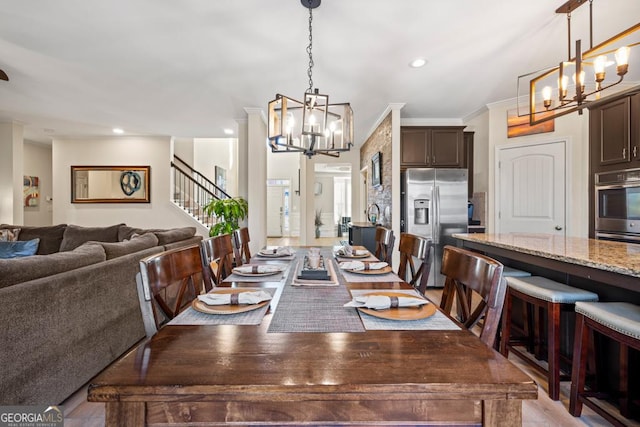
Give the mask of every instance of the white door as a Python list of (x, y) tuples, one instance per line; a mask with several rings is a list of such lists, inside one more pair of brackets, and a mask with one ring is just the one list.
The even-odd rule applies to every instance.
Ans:
[(498, 170), (496, 187), (498, 191), (497, 233), (521, 232), (565, 235), (567, 174), (566, 173), (566, 140), (543, 143), (535, 143), (513, 147), (498, 147)]
[(285, 187), (281, 186), (267, 186), (267, 199), (266, 203), (267, 207), (267, 237), (283, 237), (283, 232), (284, 200), (284, 191)]

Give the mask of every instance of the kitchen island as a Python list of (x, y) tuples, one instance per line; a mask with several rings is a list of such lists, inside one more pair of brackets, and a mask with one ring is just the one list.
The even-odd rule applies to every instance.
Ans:
[(535, 275), (545, 276), (568, 285), (590, 290), (599, 294), (602, 301), (620, 301), (622, 297), (629, 302), (640, 304), (640, 244), (626, 243), (575, 237), (568, 237), (545, 234), (522, 233), (490, 234), (453, 234), (463, 247), (482, 252), (501, 261), (506, 265), (528, 271)]
[[(640, 244), (636, 244), (583, 238), (527, 233), (512, 233), (508, 234), (454, 234), (460, 245), (468, 249), (484, 253), (508, 266), (529, 272), (533, 275), (546, 277), (558, 282), (597, 293), (600, 301), (623, 301), (640, 305)], [(617, 390), (619, 370), (617, 344), (601, 336), (597, 344), (599, 358), (598, 383), (601, 390), (610, 391)], [(573, 348), (575, 314), (571, 311), (562, 311), (561, 316), (561, 353), (571, 360)], [(628, 363), (628, 378), (640, 378), (640, 352), (630, 349)], [(632, 381), (629, 390), (631, 396), (640, 396), (640, 384)], [(523, 313), (515, 305), (512, 320), (522, 323), (522, 319), (515, 319)], [(563, 364), (562, 370), (570, 373), (570, 366)]]

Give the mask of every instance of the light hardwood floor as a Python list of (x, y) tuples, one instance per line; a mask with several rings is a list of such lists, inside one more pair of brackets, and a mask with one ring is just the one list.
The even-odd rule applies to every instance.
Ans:
[[(581, 417), (575, 418), (568, 413), (570, 382), (561, 382), (561, 399), (553, 402), (547, 395), (547, 379), (530, 366), (522, 361), (518, 357), (511, 354), (508, 358), (535, 380), (538, 385), (538, 399), (523, 402), (523, 426), (532, 427), (555, 426), (585, 426), (594, 427), (611, 425), (588, 407), (584, 407)], [(83, 388), (63, 403), (65, 416), (65, 427), (95, 427), (104, 426), (105, 413), (104, 404), (98, 403), (91, 403), (86, 401), (86, 388)], [(268, 239), (268, 245), (297, 246), (299, 242), (294, 238), (283, 238), (279, 239)], [(341, 238), (321, 238), (315, 240), (310, 246), (339, 245)], [(441, 290), (427, 290), (427, 297), (435, 303), (439, 305)], [(640, 423), (631, 422), (627, 420), (628, 425), (640, 426)]]

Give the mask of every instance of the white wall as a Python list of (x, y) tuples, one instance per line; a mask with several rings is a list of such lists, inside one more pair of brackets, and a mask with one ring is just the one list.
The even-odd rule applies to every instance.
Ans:
[(23, 146), (24, 150), (24, 159), (23, 174), (29, 176), (37, 176), (39, 179), (39, 188), (40, 196), (38, 206), (30, 207), (24, 207), (24, 211), (23, 216), (24, 220), (23, 224), (29, 226), (41, 226), (52, 225), (53, 212), (53, 207), (51, 199), (53, 190), (52, 179), (52, 150), (51, 146), (25, 141)]
[(234, 138), (197, 138), (193, 140), (193, 160), (192, 167), (216, 184), (215, 175), (215, 166), (225, 169), (227, 182), (226, 191), (230, 196), (234, 197), (238, 196), (238, 180), (237, 173), (238, 169), (237, 140)]
[[(171, 189), (171, 180), (170, 165), (172, 149), (170, 137), (107, 137), (103, 138), (73, 139), (54, 139), (52, 144), (53, 182), (53, 223), (64, 223), (88, 226), (103, 226), (122, 223), (135, 227), (148, 228), (167, 228), (189, 226), (196, 226), (196, 222), (170, 201)], [(112, 165), (151, 166), (150, 203), (73, 204), (70, 200), (70, 190), (71, 186), (70, 169), (71, 165), (78, 166), (108, 166)], [(199, 226), (196, 233), (207, 236), (208, 229)]]
[(11, 122), (9, 123), (0, 123), (0, 223), (16, 224), (17, 225), (23, 224), (23, 209), (22, 205), (23, 193), (23, 125)]

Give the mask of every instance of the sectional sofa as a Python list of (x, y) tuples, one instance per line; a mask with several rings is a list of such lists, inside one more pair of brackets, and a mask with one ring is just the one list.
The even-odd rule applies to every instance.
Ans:
[(195, 235), (195, 228), (188, 227), (169, 230), (142, 230), (119, 224), (107, 227), (83, 227), (65, 224), (46, 227), (29, 227), (0, 225), (0, 229), (19, 229), (18, 240), (40, 239), (36, 255), (0, 260), (0, 362), (0, 405), (59, 404), (145, 336), (136, 290), (135, 277), (140, 259), (167, 249), (199, 243), (202, 237)]

